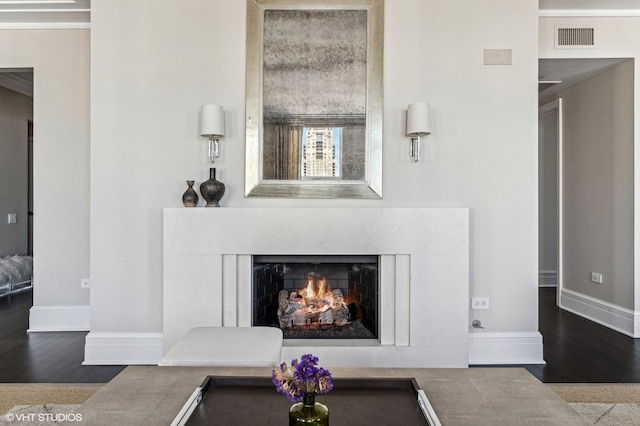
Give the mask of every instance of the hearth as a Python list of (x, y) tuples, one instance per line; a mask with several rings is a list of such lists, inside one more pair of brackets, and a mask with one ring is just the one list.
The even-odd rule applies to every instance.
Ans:
[(253, 312), (252, 321), (254, 326), (273, 326), (281, 328), (285, 339), (378, 339), (379, 290), (378, 256), (336, 256), (254, 255), (253, 260)]

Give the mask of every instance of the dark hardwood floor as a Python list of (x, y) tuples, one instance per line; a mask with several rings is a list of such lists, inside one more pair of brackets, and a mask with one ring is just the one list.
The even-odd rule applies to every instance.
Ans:
[(61, 332), (27, 333), (29, 310), (32, 305), (32, 291), (14, 295), (10, 301), (5, 297), (0, 299), (0, 382), (9, 383), (106, 383), (123, 370), (125, 366), (83, 366), (85, 336), (88, 332)]
[(555, 303), (557, 289), (548, 287), (539, 289), (539, 330), (543, 336), (545, 365), (532, 365), (524, 367), (544, 383), (640, 383), (640, 340), (632, 338), (558, 308)]
[[(544, 357), (547, 365), (526, 365), (522, 366), (544, 383), (640, 383), (640, 339), (633, 339), (558, 308), (555, 304), (555, 288), (540, 288), (540, 316), (539, 325), (544, 341)], [(30, 292), (14, 296), (10, 303), (6, 298), (0, 299), (0, 382), (13, 383), (106, 383), (121, 371), (125, 366), (82, 366), (86, 332), (26, 333), (32, 297)]]

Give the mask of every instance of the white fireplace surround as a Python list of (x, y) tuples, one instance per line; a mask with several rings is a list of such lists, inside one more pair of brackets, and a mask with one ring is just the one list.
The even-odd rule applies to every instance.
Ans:
[(189, 328), (204, 326), (238, 327), (252, 325), (252, 255), (380, 255), (380, 330), (378, 340), (284, 340), (283, 359), (288, 361), (310, 352), (320, 357), (324, 366), (403, 367), (467, 367), (469, 357), (468, 314), (469, 264), (469, 211), (463, 208), (168, 208), (164, 212), (164, 278), (163, 345), (165, 353)]

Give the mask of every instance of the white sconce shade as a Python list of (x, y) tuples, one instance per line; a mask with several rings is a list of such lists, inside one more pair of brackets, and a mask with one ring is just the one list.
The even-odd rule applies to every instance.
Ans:
[(224, 119), (224, 111), (222, 106), (211, 104), (202, 105), (200, 115), (200, 134), (203, 136), (224, 136), (225, 132)]
[(413, 103), (408, 106), (406, 128), (407, 136), (427, 135), (431, 133), (430, 126), (430, 105), (427, 103)]
[(219, 158), (219, 139), (223, 137), (225, 133), (224, 116), (223, 106), (211, 104), (205, 104), (207, 105), (202, 105), (200, 113), (200, 132), (201, 136), (209, 137), (208, 157), (211, 163), (215, 163), (215, 158)]
[(410, 155), (414, 160), (416, 162), (420, 160), (421, 140), (421, 136), (429, 135), (431, 133), (430, 122), (430, 105), (427, 103), (420, 102), (418, 103), (413, 103), (408, 106), (406, 124), (406, 133), (411, 139), (411, 148)]

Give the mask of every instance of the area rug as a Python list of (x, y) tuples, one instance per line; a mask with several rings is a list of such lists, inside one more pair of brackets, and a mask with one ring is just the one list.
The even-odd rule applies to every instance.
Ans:
[(48, 426), (61, 424), (65, 422), (78, 423), (82, 423), (82, 415), (75, 412), (82, 404), (44, 404), (42, 405), (19, 405), (14, 407), (8, 412), (0, 415), (0, 426), (7, 426), (19, 424), (22, 426)]
[[(22, 425), (57, 425), (59, 420), (68, 420), (77, 408), (101, 388), (104, 384), (0, 384), (0, 426), (15, 424), (17, 420)], [(550, 384), (546, 385), (591, 423), (603, 426), (634, 425), (640, 424), (640, 384)]]
[(640, 404), (640, 384), (547, 384), (547, 386), (561, 397), (561, 398), (570, 403), (623, 403)]
[(605, 426), (617, 426), (636, 425), (640, 424), (640, 385), (636, 384), (548, 384), (547, 386), (563, 399), (568, 402), (571, 407), (593, 424)]
[(12, 407), (20, 405), (69, 404), (82, 404), (102, 387), (104, 384), (0, 384), (0, 415), (9, 411)]
[(631, 426), (640, 424), (640, 405), (636, 404), (618, 404), (596, 403), (569, 403), (570, 406), (584, 417), (592, 424), (602, 426)]

